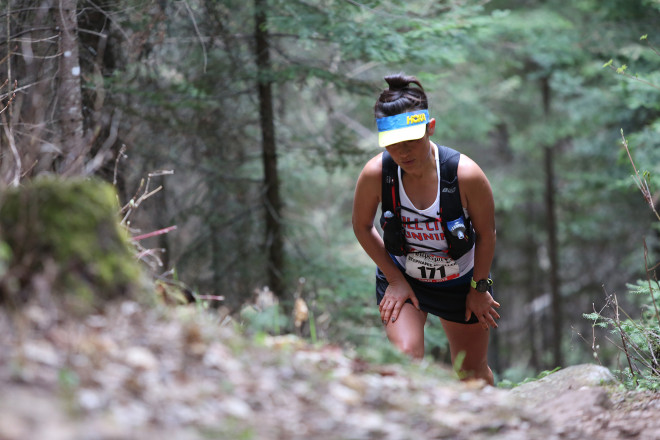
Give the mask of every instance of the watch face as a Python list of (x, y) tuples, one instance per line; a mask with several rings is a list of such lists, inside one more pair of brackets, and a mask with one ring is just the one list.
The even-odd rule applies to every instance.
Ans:
[(487, 280), (481, 280), (476, 283), (476, 290), (480, 292), (485, 292), (488, 290), (489, 284)]

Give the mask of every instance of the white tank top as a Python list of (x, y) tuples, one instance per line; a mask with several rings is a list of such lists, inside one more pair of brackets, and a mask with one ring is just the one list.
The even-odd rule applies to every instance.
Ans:
[[(403, 222), (414, 222), (404, 225), (405, 234), (409, 253), (422, 253), (430, 255), (419, 255), (419, 257), (430, 258), (449, 258), (448, 251), (448, 245), (444, 235), (440, 221), (440, 183), (441, 181), (438, 148), (433, 142), (432, 144), (435, 149), (436, 170), (438, 181), (438, 187), (435, 200), (432, 205), (425, 209), (417, 209), (410, 200), (403, 185), (400, 166), (398, 170), (399, 194), (401, 206), (401, 216)], [(430, 278), (431, 270), (421, 269), (425, 265), (414, 256), (398, 256), (394, 257), (401, 267), (405, 269), (408, 274), (421, 281), (430, 282), (442, 282), (461, 277), (471, 271), (474, 265), (474, 246), (472, 249), (456, 261), (457, 267), (453, 266), (453, 271), (445, 277), (441, 277), (439, 272)], [(468, 218), (467, 210), (463, 209), (465, 218)]]

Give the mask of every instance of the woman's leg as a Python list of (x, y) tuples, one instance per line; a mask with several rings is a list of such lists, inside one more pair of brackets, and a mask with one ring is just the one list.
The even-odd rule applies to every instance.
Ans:
[(411, 304), (405, 303), (401, 309), (398, 317), (395, 322), (389, 322), (386, 326), (386, 331), (388, 338), (393, 345), (403, 352), (415, 359), (421, 359), (424, 355), (424, 327), (427, 317), (427, 313), (418, 310)]
[(487, 363), (487, 355), (489, 339), (489, 330), (484, 330), (480, 323), (470, 324), (464, 324), (440, 319), (449, 342), (452, 363), (453, 365), (459, 353), (464, 352), (465, 356), (460, 366), (460, 371), (465, 374), (464, 379), (471, 379), (475, 378), (485, 380), (489, 385), (494, 385), (494, 380), (492, 372)]

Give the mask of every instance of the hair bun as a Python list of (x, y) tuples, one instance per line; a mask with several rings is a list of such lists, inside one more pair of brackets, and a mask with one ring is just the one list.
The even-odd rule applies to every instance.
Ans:
[[(400, 73), (389, 75), (384, 78), (390, 87), (382, 91), (374, 107), (374, 114), (377, 119), (380, 118), (399, 114), (414, 110), (424, 109), (428, 109), (428, 100), (421, 84), (416, 77)], [(414, 83), (417, 87), (412, 86)]]
[(413, 76), (409, 76), (399, 73), (400, 74), (389, 75), (384, 78), (389, 85), (389, 89), (393, 91), (405, 89), (409, 87), (411, 83), (416, 84), (419, 88), (423, 90), (423, 88), (417, 79)]

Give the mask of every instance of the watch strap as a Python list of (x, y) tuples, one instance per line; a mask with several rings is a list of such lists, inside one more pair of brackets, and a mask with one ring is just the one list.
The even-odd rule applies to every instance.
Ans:
[(493, 285), (493, 280), (489, 278), (476, 281), (472, 278), (470, 283), (471, 287), (477, 289), (477, 287), (478, 283), (483, 284), (482, 282), (485, 282), (488, 288), (489, 287)]

